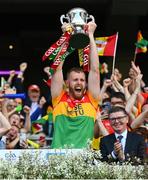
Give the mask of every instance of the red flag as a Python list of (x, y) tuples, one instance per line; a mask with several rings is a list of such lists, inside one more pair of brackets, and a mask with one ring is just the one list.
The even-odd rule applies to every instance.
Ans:
[(117, 34), (114, 35), (106, 37), (99, 37), (95, 39), (98, 50), (98, 55), (101, 56), (114, 56), (116, 47), (116, 44)]

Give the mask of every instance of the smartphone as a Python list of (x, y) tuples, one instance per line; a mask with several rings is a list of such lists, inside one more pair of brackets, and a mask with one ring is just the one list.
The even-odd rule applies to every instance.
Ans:
[(22, 132), (20, 132), (20, 144), (24, 142), (22, 141), (26, 141), (27, 139), (26, 133)]

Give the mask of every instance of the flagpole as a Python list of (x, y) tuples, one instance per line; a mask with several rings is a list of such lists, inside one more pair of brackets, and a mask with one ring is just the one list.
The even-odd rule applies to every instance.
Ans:
[(137, 47), (136, 46), (135, 51), (133, 60), (134, 64), (136, 60), (136, 51)]
[[(133, 61), (135, 64), (137, 52), (137, 46), (135, 46), (135, 49)], [(137, 42), (138, 42), (140, 37), (142, 37), (140, 29), (137, 34)], [(141, 39), (140, 38), (140, 40), (141, 40)]]
[(113, 74), (115, 66), (115, 60), (116, 56), (115, 58), (116, 54), (116, 51), (118, 38), (118, 31), (116, 35), (115, 47), (114, 51), (113, 60), (112, 70), (112, 74)]

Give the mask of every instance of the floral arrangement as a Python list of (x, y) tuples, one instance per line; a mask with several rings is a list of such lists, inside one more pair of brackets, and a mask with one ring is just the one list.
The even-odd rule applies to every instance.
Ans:
[(134, 166), (129, 163), (121, 164), (123, 165), (111, 163), (111, 164), (98, 160), (101, 156), (99, 151), (95, 151), (86, 149), (84, 151), (77, 153), (69, 153), (65, 155), (50, 155), (48, 160), (43, 160), (39, 154), (37, 153), (33, 155), (25, 152), (19, 158), (14, 164), (14, 162), (1, 160), (0, 163), (0, 179), (147, 179), (148, 175), (148, 171), (147, 170), (146, 165), (142, 165)]

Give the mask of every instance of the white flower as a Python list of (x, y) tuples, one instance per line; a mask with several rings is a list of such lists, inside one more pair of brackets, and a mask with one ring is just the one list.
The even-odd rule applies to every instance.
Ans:
[(22, 155), (16, 163), (7, 162), (3, 161), (0, 161), (0, 179), (146, 179), (147, 177), (145, 167), (141, 165), (137, 166), (133, 166), (128, 163), (121, 164), (123, 165), (112, 163), (113, 164), (104, 163), (100, 161), (95, 159), (101, 157), (99, 151), (94, 151), (90, 149), (86, 149), (76, 154), (71, 153), (66, 155), (51, 155), (48, 161), (45, 161), (41, 158), (40, 153), (33, 154), (26, 153), (22, 154)]

